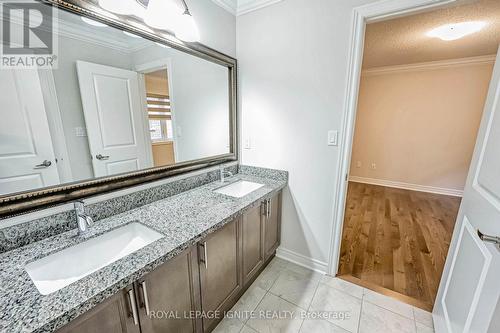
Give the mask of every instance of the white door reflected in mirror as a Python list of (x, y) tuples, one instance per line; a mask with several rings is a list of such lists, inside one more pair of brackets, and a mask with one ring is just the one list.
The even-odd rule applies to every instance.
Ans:
[(153, 166), (151, 146), (147, 142), (144, 120), (145, 115), (141, 111), (141, 97), (139, 93), (138, 72), (81, 61), (76, 61), (77, 70), (91, 156), (95, 157), (92, 161), (94, 176), (99, 177), (108, 176), (121, 173), (136, 171)]
[(39, 76), (36, 70), (25, 70), (2, 69), (0, 73), (0, 87), (2, 87), (2, 97), (0, 97), (0, 145), (0, 195), (59, 184), (59, 176), (55, 161), (55, 157), (49, 125), (43, 99)]

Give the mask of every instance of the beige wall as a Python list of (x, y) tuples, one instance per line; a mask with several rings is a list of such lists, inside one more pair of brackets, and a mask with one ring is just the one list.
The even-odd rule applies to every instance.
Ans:
[[(360, 177), (448, 189), (463, 190), (472, 154), (491, 75), (493, 63), (463, 65), (446, 68), (437, 68), (409, 71), (365, 73), (361, 81), (350, 176)], [(376, 170), (372, 169), (372, 163), (376, 163)]]
[(146, 74), (145, 77), (145, 82), (147, 93), (149, 93), (169, 96), (169, 92), (168, 81), (166, 76), (167, 74), (165, 70), (165, 76), (164, 78), (156, 76), (154, 76)]
[(173, 146), (173, 142), (162, 142), (160, 143), (153, 143), (152, 146), (154, 165), (155, 167), (162, 166), (170, 165), (175, 163), (174, 153)]

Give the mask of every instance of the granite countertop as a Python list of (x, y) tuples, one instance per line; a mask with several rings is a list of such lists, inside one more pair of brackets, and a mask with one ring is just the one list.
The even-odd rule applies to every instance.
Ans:
[[(214, 182), (96, 222), (91, 229), (90, 234), (84, 238), (76, 236), (78, 230), (72, 230), (5, 253), (0, 254), (0, 332), (53, 332), (67, 323), (146, 274), (209, 234), (219, 229), (247, 209), (259, 204), (263, 198), (269, 198), (286, 186), (287, 180), (268, 177), (264, 174), (257, 176), (253, 175), (237, 174), (234, 178), (257, 182), (266, 185), (241, 198), (234, 198), (213, 192), (213, 189), (221, 186), (220, 182)], [(163, 234), (164, 237), (145, 247), (54, 293), (44, 296), (40, 294), (25, 270), (25, 264), (53, 253), (134, 221), (137, 221)]]

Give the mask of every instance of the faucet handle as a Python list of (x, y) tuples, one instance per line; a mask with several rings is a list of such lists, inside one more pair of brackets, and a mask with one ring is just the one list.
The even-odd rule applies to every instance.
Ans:
[(92, 217), (91, 217), (87, 215), (85, 216), (85, 220), (87, 224), (87, 226), (90, 226), (88, 227), (92, 226), (94, 221), (93, 221)]
[(84, 202), (82, 201), (75, 201), (74, 203), (74, 207), (77, 214), (79, 215), (83, 215), (85, 213), (84, 206)]

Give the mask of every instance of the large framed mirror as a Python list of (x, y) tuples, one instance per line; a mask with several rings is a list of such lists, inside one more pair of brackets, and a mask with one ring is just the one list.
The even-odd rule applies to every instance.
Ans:
[[(44, 60), (56, 62), (34, 66), (3, 63), (0, 69), (0, 203), (0, 218), (47, 207), (69, 201), (227, 162), (237, 160), (236, 63), (235, 59), (197, 43), (185, 43), (174, 38), (168, 31), (155, 29), (146, 25), (140, 16), (115, 14), (102, 9), (96, 1), (71, 1), (48, 0), (37, 3), (42, 17), (34, 33), (43, 44), (51, 37), (52, 57)], [(13, 44), (13, 39), (28, 31), (22, 10), (10, 10), (8, 16), (4, 7), (2, 18), (2, 45), (4, 51)], [(34, 48), (31, 55), (43, 57), (44, 53)], [(137, 0), (138, 5), (146, 8), (148, 0)]]

